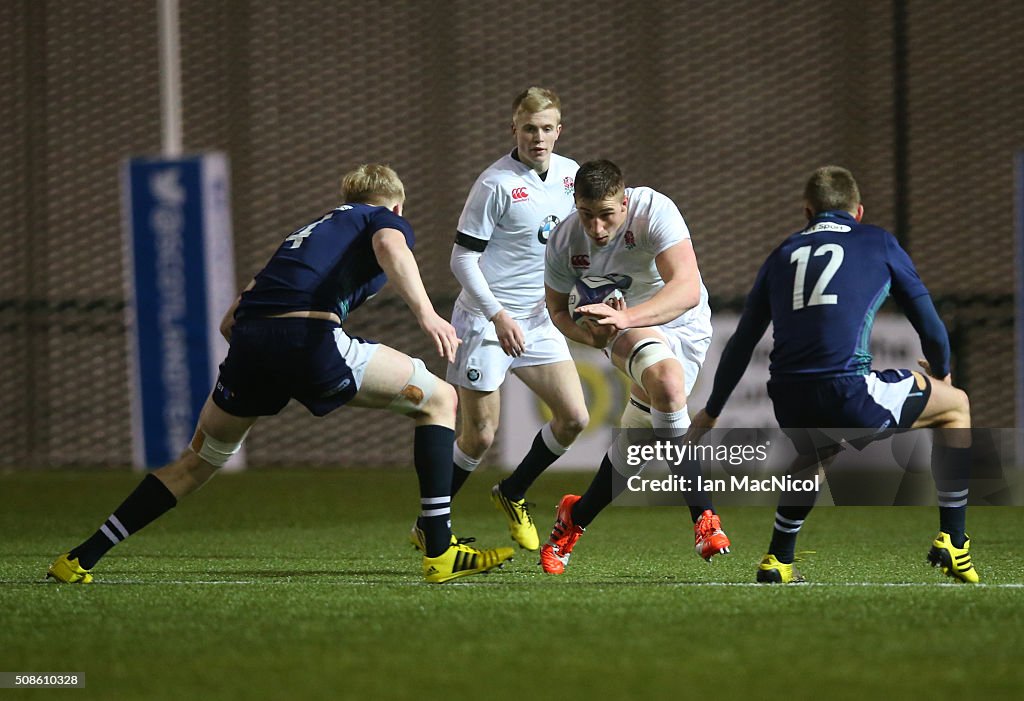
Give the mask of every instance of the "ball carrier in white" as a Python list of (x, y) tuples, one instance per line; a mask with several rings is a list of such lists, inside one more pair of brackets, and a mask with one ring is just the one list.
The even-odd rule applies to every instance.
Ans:
[[(454, 362), (448, 366), (447, 380), (458, 389), (461, 412), (461, 430), (455, 447), (452, 495), (457, 493), (494, 441), (500, 413), (500, 387), (511, 369), (552, 411), (553, 419), (538, 432), (529, 450), (513, 473), (490, 490), (493, 503), (505, 515), (512, 538), (524, 549), (538, 550), (540, 543), (525, 497), (532, 482), (567, 450), (589, 421), (581, 384), (565, 339), (549, 320), (544, 297), (544, 253), (552, 229), (573, 210), (574, 177), (579, 164), (552, 152), (562, 130), (560, 98), (551, 90), (532, 86), (514, 99), (511, 130), (516, 147), (487, 168), (475, 181), (460, 218), (451, 257), (451, 268), (462, 287), (451, 318), (462, 342)], [(409, 536), (415, 545), (420, 541), (417, 527)]]
[[(547, 246), (545, 276), (547, 306), (555, 326), (572, 340), (606, 350), (614, 365), (632, 380), (631, 394), (620, 423), (622, 428), (653, 428), (658, 436), (681, 437), (690, 423), (686, 403), (711, 341), (710, 309), (687, 226), (676, 205), (667, 197), (647, 187), (626, 188), (621, 170), (609, 160), (586, 162), (577, 172), (575, 194), (576, 211), (560, 224)], [(550, 538), (541, 550), (541, 565), (548, 574), (563, 574), (576, 541), (596, 515), (613, 500), (613, 470), (628, 475), (637, 470), (626, 463), (627, 437), (623, 430), (609, 449), (588, 490), (581, 496), (566, 494), (560, 502)], [(688, 493), (688, 502), (694, 523), (695, 549), (705, 560), (729, 552), (730, 543), (706, 493)], [(588, 294), (576, 285), (583, 276), (607, 276), (615, 280), (630, 279), (624, 298), (575, 308), (590, 318), (588, 323), (575, 323), (568, 307), (570, 293)], [(683, 471), (693, 475), (701, 469), (698, 462), (682, 466)]]

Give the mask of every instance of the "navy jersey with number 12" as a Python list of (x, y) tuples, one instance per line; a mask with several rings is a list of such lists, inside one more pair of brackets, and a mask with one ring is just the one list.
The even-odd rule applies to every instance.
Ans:
[(879, 227), (860, 223), (848, 212), (830, 211), (816, 215), (806, 228), (792, 235), (773, 251), (759, 271), (744, 312), (764, 328), (770, 320), (774, 326), (774, 342), (770, 370), (773, 381), (779, 381), (867, 374), (872, 364), (868, 346), (875, 315), (888, 295), (892, 294), (903, 309), (909, 309), (910, 301), (928, 293), (909, 257), (890, 233)]
[(379, 230), (389, 228), (402, 232), (411, 250), (414, 243), (414, 233), (408, 221), (385, 207), (362, 204), (345, 204), (287, 237), (264, 268), (256, 275), (253, 288), (243, 293), (235, 317), (270, 316), (292, 311), (308, 310), (335, 312), (343, 322), (350, 313), (386, 285), (387, 279), (377, 260), (372, 247), (372, 236)]

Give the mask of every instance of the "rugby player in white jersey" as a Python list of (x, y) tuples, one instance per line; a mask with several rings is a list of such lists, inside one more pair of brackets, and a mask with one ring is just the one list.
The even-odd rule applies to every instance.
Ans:
[[(454, 363), (449, 365), (446, 379), (458, 389), (461, 412), (461, 431), (455, 446), (452, 494), (456, 493), (492, 445), (500, 416), (500, 388), (510, 369), (552, 410), (552, 419), (539, 431), (525, 457), (512, 474), (491, 489), (491, 498), (505, 516), (513, 539), (524, 549), (538, 550), (540, 542), (525, 499), (527, 489), (548, 466), (565, 453), (588, 422), (588, 414), (579, 378), (565, 339), (552, 324), (544, 304), (544, 252), (552, 229), (573, 210), (574, 177), (579, 164), (552, 152), (562, 130), (560, 98), (551, 90), (532, 86), (514, 99), (511, 129), (516, 148), (493, 163), (477, 178), (461, 213), (451, 257), (451, 269), (463, 288), (453, 308), (452, 323), (462, 341)], [(410, 537), (414, 544), (419, 540), (416, 527)]]
[[(676, 205), (666, 196), (646, 187), (626, 188), (621, 170), (609, 160), (586, 162), (577, 172), (575, 191), (576, 211), (562, 222), (549, 243), (546, 253), (546, 302), (554, 324), (571, 340), (606, 350), (615, 366), (632, 380), (630, 397), (620, 422), (622, 428), (652, 428), (659, 434), (681, 436), (690, 423), (686, 403), (710, 344), (712, 332), (708, 294), (702, 282), (688, 228)], [(558, 506), (555, 526), (541, 552), (541, 565), (548, 574), (563, 574), (574, 545), (586, 527), (613, 498), (613, 469), (627, 475), (637, 470), (626, 463), (627, 434), (623, 430), (609, 449), (594, 480), (583, 496), (565, 495)], [(579, 277), (590, 275), (628, 275), (632, 282), (623, 292), (625, 301), (579, 307), (589, 317), (582, 325), (574, 322), (567, 308), (568, 295)], [(692, 492), (686, 495), (694, 523), (696, 551), (706, 560), (729, 551), (730, 543), (706, 493)], [(699, 470), (699, 462), (681, 466), (691, 472)]]

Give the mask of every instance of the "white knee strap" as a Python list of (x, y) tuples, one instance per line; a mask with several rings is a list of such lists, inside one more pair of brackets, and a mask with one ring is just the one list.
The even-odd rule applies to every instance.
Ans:
[(643, 373), (646, 369), (659, 362), (670, 359), (676, 359), (670, 348), (661, 340), (657, 338), (645, 338), (636, 343), (630, 352), (625, 364), (626, 373), (638, 385), (643, 387), (642, 380)]
[(401, 414), (410, 414), (420, 412), (432, 396), (436, 388), (437, 378), (428, 371), (423, 361), (417, 358), (412, 358), (413, 372), (407, 383), (395, 398), (388, 406), (388, 410)]
[(203, 460), (216, 468), (220, 468), (240, 450), (247, 433), (237, 442), (229, 442), (221, 441), (210, 436), (200, 428), (202, 443), (198, 451), (190, 446), (197, 455)]

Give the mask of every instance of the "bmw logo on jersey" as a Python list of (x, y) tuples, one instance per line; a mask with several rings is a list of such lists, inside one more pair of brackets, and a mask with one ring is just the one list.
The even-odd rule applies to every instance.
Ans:
[(551, 233), (560, 221), (559, 217), (555, 215), (550, 215), (544, 219), (538, 230), (538, 240), (543, 245), (547, 245)]

